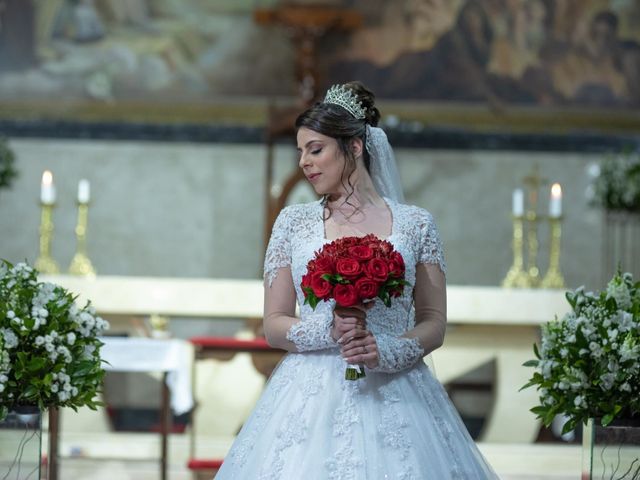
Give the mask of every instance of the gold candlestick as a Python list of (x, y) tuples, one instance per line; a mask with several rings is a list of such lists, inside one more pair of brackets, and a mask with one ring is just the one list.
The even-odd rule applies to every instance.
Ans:
[(522, 179), (528, 190), (529, 204), (525, 217), (527, 221), (527, 265), (526, 269), (528, 276), (528, 286), (536, 288), (539, 284), (540, 278), (540, 273), (537, 264), (537, 258), (539, 245), (538, 240), (538, 227), (539, 219), (537, 203), (540, 186), (546, 183), (546, 179), (541, 178), (539, 171), (539, 166), (536, 164), (528, 175)]
[(52, 216), (54, 205), (42, 203), (41, 206), (41, 220), (39, 232), (40, 233), (39, 244), (39, 255), (34, 265), (35, 269), (44, 274), (54, 274), (59, 273), (59, 267), (51, 255), (51, 244), (53, 235), (54, 227)]
[(529, 286), (529, 278), (527, 274), (524, 270), (524, 257), (523, 253), (524, 235), (523, 216), (513, 216), (513, 239), (512, 243), (513, 253), (513, 263), (502, 283), (502, 286), (508, 288), (524, 288)]
[(531, 287), (537, 287), (539, 283), (539, 269), (537, 265), (538, 243), (537, 233), (538, 221), (538, 214), (533, 210), (529, 210), (526, 215), (527, 223), (527, 239), (528, 253), (527, 264), (528, 286)]
[(83, 276), (94, 277), (96, 273), (94, 268), (87, 254), (86, 241), (86, 236), (88, 220), (88, 203), (84, 203), (78, 202), (78, 222), (75, 230), (77, 241), (77, 245), (76, 252), (71, 262), (69, 269), (69, 273)]
[(565, 284), (563, 276), (560, 271), (561, 234), (561, 217), (551, 217), (550, 222), (551, 234), (550, 251), (549, 268), (540, 284), (541, 288), (556, 288), (560, 289), (565, 288)]

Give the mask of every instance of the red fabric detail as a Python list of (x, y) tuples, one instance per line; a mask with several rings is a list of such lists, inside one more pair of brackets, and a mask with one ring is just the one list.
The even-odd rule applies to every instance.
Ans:
[(222, 459), (207, 460), (197, 459), (189, 459), (187, 466), (189, 470), (200, 470), (219, 469), (223, 463)]
[(188, 340), (194, 345), (209, 349), (240, 351), (268, 351), (273, 350), (278, 351), (268, 344), (265, 338), (260, 337), (253, 340), (242, 340), (229, 337), (222, 337), (205, 336), (201, 337), (193, 337)]

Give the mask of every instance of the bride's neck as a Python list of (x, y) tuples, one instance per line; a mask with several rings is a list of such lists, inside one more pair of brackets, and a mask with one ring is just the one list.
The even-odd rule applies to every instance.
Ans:
[(340, 191), (327, 195), (327, 206), (331, 209), (336, 209), (341, 211), (350, 210), (363, 210), (372, 207), (378, 207), (383, 205), (384, 201), (375, 188), (370, 176), (363, 165), (359, 165), (356, 171), (351, 177), (351, 184), (354, 189), (350, 189), (349, 182), (345, 182)]

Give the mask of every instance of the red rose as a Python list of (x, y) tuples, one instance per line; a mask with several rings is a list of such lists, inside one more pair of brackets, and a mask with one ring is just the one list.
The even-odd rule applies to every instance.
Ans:
[(405, 268), (404, 262), (402, 257), (399, 252), (393, 252), (390, 259), (388, 263), (388, 267), (390, 275), (399, 278), (404, 276)]
[(381, 252), (385, 255), (389, 255), (393, 250), (393, 246), (390, 242), (386, 241), (381, 241), (380, 244), (380, 248)]
[(309, 273), (308, 273), (302, 276), (301, 284), (301, 287), (310, 287), (311, 285), (311, 277)]
[(379, 287), (378, 283), (370, 278), (366, 277), (363, 277), (358, 279), (355, 283), (355, 287), (361, 299), (370, 299), (374, 298), (378, 295)]
[(383, 282), (387, 280), (389, 272), (388, 266), (386, 261), (380, 258), (373, 258), (369, 260), (365, 266), (365, 271), (368, 276), (372, 279), (379, 282)]
[(356, 289), (353, 285), (349, 284), (337, 284), (334, 289), (333, 294), (337, 304), (344, 307), (350, 307), (356, 305), (360, 300)]
[(329, 257), (325, 256), (321, 256), (313, 260), (313, 267), (309, 269), (312, 272), (319, 272), (333, 274), (334, 272), (334, 263)]
[(360, 264), (356, 259), (350, 258), (342, 258), (337, 260), (336, 266), (336, 270), (339, 274), (348, 279), (354, 278), (362, 272), (362, 268)]
[(344, 237), (340, 239), (340, 245), (346, 247), (350, 247), (358, 244), (360, 240), (356, 237)]
[(323, 247), (322, 251), (316, 252), (316, 257), (319, 257), (321, 253), (327, 256), (331, 256), (336, 254), (337, 250), (336, 246), (334, 242), (328, 244)]
[(373, 249), (366, 245), (357, 245), (349, 248), (349, 254), (358, 260), (362, 261), (371, 259), (373, 256)]
[(321, 277), (327, 272), (315, 272), (311, 274), (310, 283), (314, 293), (319, 299), (325, 299), (329, 297), (331, 293), (332, 287), (331, 283), (323, 278)]

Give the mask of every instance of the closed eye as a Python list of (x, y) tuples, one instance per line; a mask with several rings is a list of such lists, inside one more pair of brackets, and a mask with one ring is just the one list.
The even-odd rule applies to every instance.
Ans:
[(319, 154), (322, 150), (322, 148), (318, 148), (320, 149), (311, 150), (311, 153), (315, 155)]

